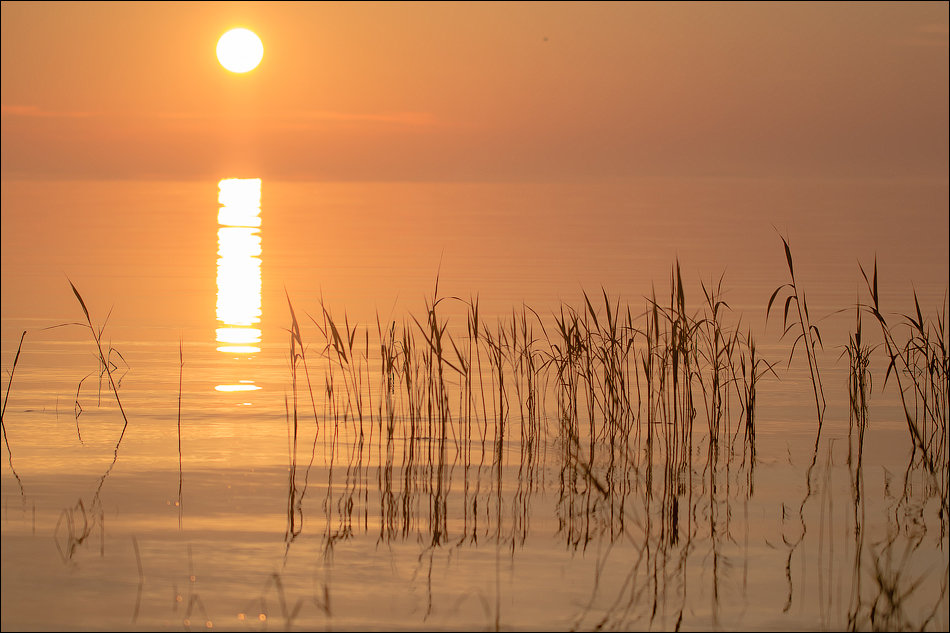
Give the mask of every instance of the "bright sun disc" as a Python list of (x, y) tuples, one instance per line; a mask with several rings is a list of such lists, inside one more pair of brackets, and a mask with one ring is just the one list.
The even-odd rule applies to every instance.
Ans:
[(235, 73), (245, 73), (257, 67), (263, 56), (263, 45), (259, 37), (249, 29), (237, 28), (229, 31), (222, 35), (217, 44), (216, 52), (219, 61), (224, 68)]

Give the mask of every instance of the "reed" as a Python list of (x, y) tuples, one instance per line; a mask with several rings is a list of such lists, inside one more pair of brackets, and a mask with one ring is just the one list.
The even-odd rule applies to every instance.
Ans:
[(184, 364), (183, 357), (183, 345), (180, 337), (179, 344), (179, 374), (178, 397), (177, 426), (178, 443), (179, 471), (178, 502), (178, 524), (180, 533), (183, 528), (183, 467), (181, 437), (181, 408)]
[(849, 443), (847, 460), (851, 485), (855, 546), (848, 611), (848, 630), (857, 630), (863, 607), (862, 585), (864, 580), (863, 562), (865, 546), (865, 527), (866, 523), (863, 460), (864, 443), (869, 421), (869, 398), (871, 387), (870, 358), (874, 348), (867, 344), (862, 334), (862, 312), (860, 303), (856, 303), (855, 328), (842, 355), (847, 355), (849, 363)]
[(19, 488), (21, 497), (24, 497), (24, 489), (20, 478), (13, 464), (12, 450), (11, 449), (4, 419), (6, 408), (16, 369), (19, 360), (22, 347), (27, 331), (24, 330), (21, 335), (13, 363), (10, 370), (2, 407), (0, 410), (0, 427), (8, 454), (8, 460), (11, 470), (15, 477)]
[[(822, 345), (820, 331), (811, 321), (804, 292), (800, 287), (795, 277), (793, 261), (790, 247), (786, 238), (780, 235), (783, 243), (790, 281), (777, 287), (769, 299), (766, 312), (767, 320), (773, 304), (783, 290), (786, 291), (783, 314), (783, 337), (795, 333), (789, 355), (789, 366), (800, 342), (805, 353), (814, 395), (818, 422), (818, 432), (816, 436), (816, 446), (820, 438), (821, 428), (826, 406), (818, 365), (816, 348)], [(795, 307), (795, 312), (789, 320), (790, 307)]]
[[(304, 605), (304, 600), (300, 597), (291, 607), (288, 602), (282, 578), (279, 573), (273, 572), (266, 580), (258, 600), (258, 619), (266, 629), (266, 622), (270, 617), (270, 610), (267, 599), (268, 593), (273, 586), (277, 596), (280, 613), (284, 620), (284, 630), (293, 630), (294, 621)], [(238, 617), (242, 620), (246, 620), (246, 612), (253, 611), (247, 607)], [(318, 602), (315, 597), (313, 602)]]
[(123, 427), (116, 445), (116, 453), (127, 429), (128, 425), (128, 418), (121, 403), (121, 399), (118, 392), (118, 387), (112, 371), (112, 365), (109, 359), (103, 351), (102, 343), (101, 339), (104, 325), (98, 331), (93, 325), (91, 317), (88, 309), (78, 290), (72, 282), (67, 279), (72, 289), (75, 296), (79, 302), (86, 320), (86, 323), (95, 342), (100, 362), (104, 372), (108, 378), (109, 384), (114, 395), (119, 410), (124, 422)]
[(855, 497), (859, 502), (863, 495), (863, 488), (860, 475), (863, 471), (863, 451), (865, 435), (869, 421), (869, 398), (872, 387), (872, 376), (870, 369), (871, 355), (875, 348), (867, 344), (862, 334), (861, 304), (856, 304), (855, 329), (842, 355), (847, 355), (849, 366), (849, 444), (848, 463), (852, 469), (853, 485)]
[(138, 542), (135, 536), (133, 534), (132, 539), (133, 548), (138, 572), (138, 580), (135, 605), (133, 611), (131, 622), (135, 625), (140, 611), (142, 595), (144, 585), (145, 577), (139, 549)]
[(753, 492), (752, 478), (755, 462), (755, 423), (756, 389), (758, 381), (769, 373), (778, 378), (774, 365), (756, 354), (756, 347), (753, 335), (750, 330), (746, 336), (745, 345), (740, 348), (739, 357), (741, 389), (741, 402), (743, 421), (743, 436), (744, 442), (743, 465), (747, 454), (749, 462), (749, 496)]
[(882, 309), (878, 285), (877, 262), (875, 258), (871, 276), (860, 266), (870, 299), (865, 308), (880, 326), (887, 363), (884, 386), (892, 376), (896, 385), (912, 447), (937, 488), (942, 502), (944, 514), (950, 513), (950, 492), (947, 487), (950, 470), (947, 442), (947, 414), (950, 391), (950, 356), (948, 352), (946, 321), (947, 300), (945, 295), (942, 308), (933, 320), (924, 316), (921, 311), (916, 290), (913, 294), (915, 312), (901, 315), (898, 323), (889, 323)]
[[(118, 352), (109, 346), (107, 354), (104, 350), (102, 341), (105, 324), (97, 329), (93, 324), (89, 311), (78, 289), (67, 279), (83, 311), (86, 323), (69, 323), (51, 326), (47, 330), (67, 326), (78, 325), (89, 329), (95, 343), (99, 367), (100, 383), (103, 375), (108, 378), (108, 382), (123, 420), (123, 425), (113, 450), (113, 458), (99, 479), (88, 506), (80, 497), (74, 505), (66, 508), (61, 511), (54, 530), (54, 538), (59, 552), (64, 563), (69, 563), (82, 545), (86, 542), (98, 525), (100, 536), (100, 556), (104, 556), (105, 531), (104, 524), (105, 513), (101, 501), (101, 494), (104, 483), (117, 463), (119, 451), (129, 423), (118, 392), (122, 377), (116, 378), (114, 372), (119, 368), (111, 361), (113, 353), (125, 362)], [(85, 378), (83, 378), (77, 391), (77, 406), (78, 404), (78, 392)], [(77, 433), (79, 432), (77, 412)]]

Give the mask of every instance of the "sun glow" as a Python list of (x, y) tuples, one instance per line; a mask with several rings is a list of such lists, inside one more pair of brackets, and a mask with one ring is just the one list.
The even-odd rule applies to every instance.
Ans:
[(222, 35), (217, 44), (216, 52), (218, 60), (224, 68), (235, 73), (246, 73), (257, 67), (263, 58), (263, 45), (259, 37), (252, 31), (242, 28), (235, 28)]

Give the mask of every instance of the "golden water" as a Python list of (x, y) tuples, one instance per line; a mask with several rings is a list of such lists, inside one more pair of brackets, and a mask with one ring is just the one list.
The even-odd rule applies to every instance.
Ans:
[[(879, 347), (872, 358), (873, 390), (859, 469), (848, 397), (848, 365), (842, 353), (855, 324), (854, 302), (868, 300), (858, 264), (878, 263), (887, 314), (912, 312), (914, 288), (929, 319), (938, 314), (948, 282), (947, 182), (640, 182), (597, 184), (316, 184), (226, 180), (219, 183), (3, 183), (2, 360), (5, 376), (2, 542), (2, 620), (5, 629), (356, 628), (364, 629), (833, 628), (906, 627), (947, 628), (948, 534), (939, 489), (913, 458), (902, 408)], [(405, 383), (389, 395), (381, 378), (380, 332), (412, 330), (419, 344), (438, 278), (438, 315), (459, 349), (445, 354), (456, 366), (467, 353), (466, 306), (477, 294), (487, 332), (527, 315), (539, 349), (556, 340), (554, 320), (564, 306), (584, 311), (583, 289), (602, 320), (605, 299), (629, 305), (638, 324), (652, 294), (669, 303), (671, 267), (679, 259), (690, 311), (702, 308), (703, 291), (723, 278), (726, 324), (754, 332), (758, 352), (776, 368), (758, 384), (754, 467), (735, 402), (713, 443), (702, 412), (679, 454), (647, 441), (645, 423), (621, 437), (583, 435), (587, 395), (578, 397), (581, 442), (573, 454), (565, 445), (554, 382), (539, 387), (537, 403), (510, 358), (501, 404), (485, 347), (471, 411), (458, 373), (446, 367), (448, 424), (427, 409), (412, 415)], [(812, 389), (803, 355), (793, 357), (775, 314), (765, 322), (767, 298), (788, 276), (778, 228), (791, 240), (797, 275), (825, 344), (819, 358), (828, 405), (818, 443)], [(85, 318), (63, 274), (79, 289), (102, 339), (129, 423), (127, 432), (88, 328), (73, 324)], [(352, 364), (333, 363), (322, 304), (344, 333)], [(891, 586), (908, 593), (898, 605), (881, 602)], [(10, 374), (22, 331), (26, 332), (11, 387)], [(871, 344), (880, 342), (868, 317), (863, 328)], [(292, 304), (301, 340), (292, 340)]]

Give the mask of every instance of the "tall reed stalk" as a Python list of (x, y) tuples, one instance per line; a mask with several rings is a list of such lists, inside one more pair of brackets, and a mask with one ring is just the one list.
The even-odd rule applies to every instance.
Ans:
[(0, 427), (8, 454), (8, 459), (11, 470), (17, 481), (21, 496), (24, 496), (24, 489), (20, 478), (13, 464), (12, 451), (10, 445), (4, 418), (8, 400), (13, 381), (14, 376), (19, 359), (23, 344), (27, 331), (24, 330), (21, 335), (9, 376), (2, 407), (0, 411)]
[[(811, 321), (804, 292), (799, 286), (795, 276), (792, 256), (788, 241), (784, 236), (780, 236), (783, 243), (790, 281), (776, 288), (768, 302), (766, 314), (768, 319), (773, 304), (780, 292), (787, 289), (783, 314), (783, 337), (795, 331), (788, 362), (789, 366), (800, 342), (805, 353), (814, 396), (818, 422), (818, 432), (816, 436), (816, 446), (820, 438), (822, 423), (826, 406), (818, 364), (816, 348), (822, 345), (819, 329)], [(789, 319), (790, 307), (796, 308), (792, 320)]]

